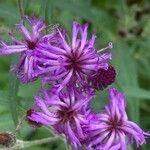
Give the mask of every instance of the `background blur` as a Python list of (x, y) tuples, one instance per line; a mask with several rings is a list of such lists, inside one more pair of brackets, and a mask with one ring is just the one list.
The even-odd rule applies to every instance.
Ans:
[[(114, 47), (111, 51), (113, 54), (113, 59), (111, 62), (115, 67), (118, 74), (116, 83), (113, 85), (123, 92), (124, 92), (127, 98), (127, 107), (129, 118), (139, 124), (145, 131), (150, 130), (150, 1), (148, 0), (24, 0), (24, 9), (26, 15), (33, 15), (44, 18), (48, 24), (53, 24), (58, 23), (65, 27), (69, 33), (71, 31), (72, 21), (75, 19), (82, 23), (87, 22), (89, 23), (89, 33), (96, 32), (97, 38), (97, 50), (107, 45), (109, 41), (113, 42)], [(9, 71), (10, 63), (16, 59), (15, 56), (0, 56), (0, 132), (7, 131), (15, 131), (15, 125), (32, 105), (33, 99), (32, 97), (39, 91), (39, 81), (33, 84), (25, 85), (18, 83), (14, 76)], [(15, 23), (19, 22), (20, 16), (16, 0), (0, 0), (0, 38), (5, 39), (6, 42), (10, 41), (8, 33)], [(33, 129), (24, 121), (18, 138), (25, 140), (32, 140), (51, 136), (50, 133), (43, 127), (37, 129)], [(57, 141), (50, 144), (48, 144), (27, 148), (24, 150), (66, 150), (63, 141)], [(99, 111), (107, 101), (107, 92), (105, 89), (104, 91), (97, 93), (97, 98), (91, 104), (96, 111)], [(139, 149), (143, 150), (150, 150), (150, 139), (149, 139), (146, 145)], [(129, 147), (130, 150), (138, 149), (137, 148)]]

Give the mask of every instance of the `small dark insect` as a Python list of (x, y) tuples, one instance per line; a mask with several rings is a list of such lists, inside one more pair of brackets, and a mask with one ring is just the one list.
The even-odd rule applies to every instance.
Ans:
[(11, 132), (3, 132), (1, 133), (0, 134), (0, 145), (4, 145), (5, 147), (9, 147), (8, 148), (13, 146), (16, 142), (16, 136)]

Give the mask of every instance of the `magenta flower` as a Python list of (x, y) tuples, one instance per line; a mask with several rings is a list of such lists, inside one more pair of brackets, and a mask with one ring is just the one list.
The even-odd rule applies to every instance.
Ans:
[[(39, 65), (39, 70), (38, 75), (45, 74), (45, 77), (43, 81), (47, 82), (48, 81), (53, 82), (52, 84), (56, 86), (56, 82), (57, 83), (58, 91), (60, 91), (67, 83), (72, 82), (76, 85), (81, 86), (88, 86), (87, 78), (92, 71), (96, 71), (101, 68), (106, 69), (108, 68), (107, 60), (111, 58), (111, 54), (107, 53), (105, 53), (101, 55), (98, 54), (94, 47), (96, 36), (93, 34), (91, 39), (89, 41), (87, 38), (87, 34), (88, 25), (86, 24), (82, 26), (77, 22), (75, 20), (73, 23), (72, 35), (72, 39), (71, 43), (68, 43), (65, 37), (66, 34), (62, 33), (58, 30), (59, 34), (61, 38), (60, 41), (61, 45), (57, 46), (56, 44), (55, 46), (50, 43), (49, 44), (41, 43), (40, 45), (43, 49), (39, 48), (37, 52), (37, 58), (39, 62), (42, 66)], [(107, 45), (107, 48), (112, 48), (112, 44), (110, 42), (108, 47)]]
[(110, 100), (109, 104), (106, 106), (104, 112), (96, 116), (99, 118), (98, 121), (94, 121), (89, 124), (86, 129), (87, 135), (87, 140), (85, 140), (87, 144), (87, 148), (93, 148), (96, 150), (127, 150), (127, 144), (131, 144), (135, 141), (136, 144), (138, 148), (138, 146), (146, 143), (145, 137), (150, 135), (149, 133), (145, 133), (138, 125), (131, 121), (129, 121), (127, 115), (125, 111), (125, 106), (126, 106), (125, 102), (125, 98), (123, 94), (119, 92), (114, 88), (110, 88), (109, 92)]
[(86, 116), (88, 115), (89, 111), (87, 110), (88, 108), (88, 103), (94, 95), (94, 93), (89, 92), (89, 94), (85, 96), (81, 94), (81, 92), (76, 89), (71, 88), (67, 91), (65, 92), (61, 92), (57, 95), (50, 93), (46, 91), (43, 91), (43, 96), (41, 97), (36, 97), (35, 109), (34, 113), (33, 110), (29, 117), (28, 118), (33, 121), (49, 127), (50, 126), (52, 126), (58, 134), (62, 134), (66, 137), (68, 142), (72, 144), (72, 146), (76, 149), (80, 146), (81, 146), (80, 140), (84, 138), (84, 133), (82, 127), (82, 125), (87, 124)]
[(0, 55), (7, 55), (17, 53), (21, 53), (21, 55), (19, 61), (17, 65), (13, 66), (12, 71), (13, 69), (16, 73), (18, 78), (24, 83), (32, 81), (36, 79), (36, 77), (34, 71), (36, 67), (37, 63), (35, 57), (35, 51), (42, 36), (42, 32), (45, 28), (45, 23), (41, 20), (34, 17), (25, 17), (25, 22), (26, 20), (29, 24), (31, 28), (31, 32), (25, 27), (25, 23), (23, 20), (18, 24), (16, 25), (18, 30), (22, 35), (23, 33), (23, 39), (20, 41), (18, 41), (15, 37), (11, 35), (13, 43), (14, 44), (8, 45), (1, 41)]

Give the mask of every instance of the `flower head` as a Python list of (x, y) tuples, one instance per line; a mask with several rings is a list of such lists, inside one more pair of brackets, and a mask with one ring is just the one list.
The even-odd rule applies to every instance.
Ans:
[(89, 77), (89, 85), (94, 89), (98, 90), (102, 90), (108, 86), (109, 85), (110, 85), (115, 81), (116, 77), (116, 73), (115, 68), (111, 65), (110, 64), (107, 70), (105, 69), (100, 69), (98, 70), (90, 76)]
[[(43, 35), (42, 34), (42, 33), (45, 28), (45, 23), (41, 20), (34, 17), (25, 17), (20, 23), (16, 25), (17, 28), (20, 33), (23, 34), (23, 39), (20, 41), (15, 38), (12, 34), (10, 34), (12, 39), (13, 43), (12, 45), (8, 45), (5, 43), (1, 41), (0, 55), (7, 55), (17, 53), (21, 53), (19, 61), (17, 65), (13, 66), (12, 71), (13, 69), (16, 73), (18, 78), (24, 83), (35, 80), (38, 77), (36, 77), (34, 72), (37, 64), (35, 57), (35, 51), (38, 46), (38, 44)], [(29, 31), (25, 25), (25, 21), (27, 21), (29, 24), (31, 28), (31, 32)]]
[[(96, 71), (101, 68), (106, 69), (108, 68), (107, 60), (111, 58), (111, 54), (107, 53), (105, 53), (101, 55), (99, 55), (94, 47), (96, 36), (93, 34), (91, 39), (89, 41), (87, 38), (87, 34), (88, 24), (80, 25), (78, 22), (74, 21), (73, 23), (72, 34), (72, 38), (71, 43), (67, 42), (66, 38), (66, 34), (63, 33), (58, 30), (60, 38), (59, 41), (61, 43), (59, 46), (55, 45), (50, 44), (52, 43), (47, 44), (41, 43), (40, 46), (44, 48), (38, 50), (37, 54), (41, 54), (38, 57), (38, 61), (44, 65), (40, 66), (39, 65), (39, 70), (38, 74), (45, 74), (45, 76), (44, 81), (53, 82), (57, 83), (58, 91), (60, 91), (64, 86), (70, 82), (72, 82), (76, 85), (81, 86), (88, 86), (87, 78), (92, 71)], [(112, 48), (112, 46), (110, 43), (111, 47), (110, 46), (107, 48)]]
[(109, 92), (110, 100), (109, 104), (106, 106), (104, 112), (96, 116), (99, 118), (97, 122), (94, 121), (90, 123), (86, 129), (87, 135), (88, 137), (86, 142), (87, 144), (88, 149), (92, 147), (96, 150), (118, 150), (123, 149), (121, 150), (126, 150), (128, 144), (132, 144), (135, 140), (137, 146), (141, 145), (145, 143), (146, 143), (145, 137), (149, 135), (149, 134), (144, 132), (138, 125), (133, 122), (128, 120), (127, 113), (126, 115), (125, 108), (126, 104), (125, 103), (125, 99), (124, 95), (113, 88), (110, 88)]
[(29, 119), (38, 123), (48, 126), (52, 126), (55, 130), (57, 133), (65, 135), (65, 136), (69, 142), (76, 149), (80, 146), (81, 146), (80, 140), (84, 138), (84, 133), (82, 127), (83, 124), (87, 124), (86, 116), (88, 115), (89, 111), (87, 110), (88, 108), (88, 103), (94, 95), (94, 93), (89, 93), (89, 94), (85, 96), (81, 94), (80, 93), (77, 89), (74, 89), (70, 87), (70, 90), (64, 92), (60, 92), (60, 93), (56, 95), (57, 94), (50, 93), (46, 91), (43, 91), (43, 96), (41, 97), (36, 97), (35, 110), (30, 114)]

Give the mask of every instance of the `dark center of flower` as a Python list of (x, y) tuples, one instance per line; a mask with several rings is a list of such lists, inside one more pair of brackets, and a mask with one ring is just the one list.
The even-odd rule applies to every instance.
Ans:
[(108, 123), (110, 126), (111, 130), (119, 130), (123, 123), (120, 117), (119, 119), (116, 114), (112, 119), (111, 117)]
[(28, 48), (32, 50), (36, 47), (37, 41), (26, 41), (27, 43)]
[(73, 53), (72, 51), (72, 55), (70, 56), (69, 54), (68, 58), (68, 62), (71, 64), (68, 66), (68, 69), (73, 69), (75, 71), (79, 71), (80, 69), (80, 64), (83, 63), (79, 61), (80, 56), (79, 58), (74, 51)]
[(62, 107), (61, 111), (58, 111), (58, 116), (62, 119), (60, 120), (64, 123), (70, 121), (72, 121), (74, 117), (74, 115), (75, 117), (77, 113), (73, 110), (69, 108), (63, 107)]
[(75, 68), (73, 69), (76, 70), (78, 69), (78, 65), (75, 59), (73, 59), (72, 58), (71, 63), (72, 61), (71, 68)]

